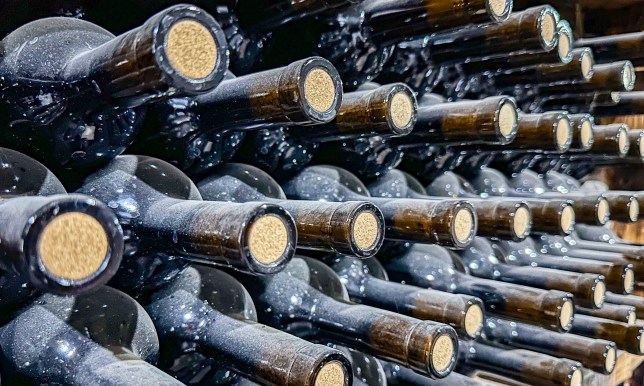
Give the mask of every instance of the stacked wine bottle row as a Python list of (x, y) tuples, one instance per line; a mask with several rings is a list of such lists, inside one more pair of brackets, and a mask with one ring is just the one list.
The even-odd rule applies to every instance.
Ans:
[[(454, 0), (270, 1), (239, 0), (237, 4), (174, 5), (150, 16), (152, 6), (142, 6), (147, 20), (118, 37), (92, 22), (70, 17), (48, 17), (25, 24), (4, 37), (0, 57), (0, 220), (0, 306), (0, 372), (3, 384), (140, 385), (478, 385), (481, 375), (535, 385), (581, 385), (599, 374), (612, 374), (620, 355), (644, 356), (644, 296), (644, 247), (618, 238), (605, 224), (638, 221), (642, 195), (636, 191), (618, 191), (585, 177), (598, 166), (636, 167), (644, 162), (644, 130), (620, 124), (600, 124), (599, 118), (644, 113), (634, 67), (643, 63), (642, 33), (575, 40), (571, 27), (550, 4), (513, 10), (513, 0)], [(89, 16), (96, 5), (82, 4)]]

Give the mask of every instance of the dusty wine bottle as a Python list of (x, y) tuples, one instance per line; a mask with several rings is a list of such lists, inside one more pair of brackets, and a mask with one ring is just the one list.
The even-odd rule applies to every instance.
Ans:
[(634, 325), (637, 317), (635, 307), (624, 305), (619, 305), (607, 303), (602, 305), (602, 308), (598, 309), (590, 309), (582, 307), (576, 307), (575, 310), (577, 314), (593, 316), (599, 318), (612, 320), (628, 324), (629, 325)]
[(159, 342), (153, 323), (140, 305), (134, 300), (123, 293), (103, 285), (94, 293), (67, 297), (46, 294), (38, 298), (19, 312), (14, 319), (0, 329), (0, 349), (14, 369), (27, 380), (18, 383), (24, 384), (39, 383), (55, 383), (73, 385), (101, 384), (111, 386), (142, 385), (179, 386), (183, 384), (150, 364), (155, 362), (159, 354)]
[(571, 333), (598, 339), (604, 339), (614, 341), (618, 349), (623, 350), (636, 355), (644, 355), (644, 327), (636, 325), (629, 325), (625, 323), (584, 315), (576, 315), (571, 328)]
[(639, 66), (644, 65), (644, 32), (637, 32), (633, 33), (614, 35), (609, 35), (593, 38), (583, 38), (576, 41), (574, 45), (592, 48), (598, 60), (603, 63), (621, 60), (632, 60), (635, 66)]
[(392, 143), (402, 147), (422, 145), (426, 143), (439, 144), (461, 143), (476, 144), (484, 143), (505, 144), (513, 141), (517, 132), (518, 113), (516, 103), (513, 98), (505, 96), (491, 97), (475, 101), (463, 101), (419, 106), (417, 121), (413, 131), (408, 135), (393, 140)]
[(78, 173), (80, 169), (96, 167), (124, 151), (141, 125), (144, 113), (142, 106), (176, 95), (199, 94), (214, 88), (221, 80), (227, 67), (226, 45), (221, 29), (212, 17), (199, 8), (188, 5), (175, 5), (153, 16), (141, 26), (118, 37), (91, 23), (75, 18), (46, 18), (26, 24), (3, 39), (4, 55), (0, 63), (0, 76), (7, 82), (2, 92), (0, 119), (3, 123), (12, 122), (0, 136), (0, 142), (34, 156), (58, 172), (65, 171), (72, 175)]
[(492, 371), (519, 381), (547, 385), (581, 386), (583, 382), (583, 376), (579, 362), (558, 358), (528, 350), (494, 346), (490, 344), (472, 341), (470, 342), (461, 342), (459, 348), (459, 364)]
[(402, 254), (386, 256), (382, 252), (378, 255), (389, 275), (393, 280), (421, 287), (485, 298), (486, 311), (495, 314), (558, 331), (569, 331), (574, 313), (574, 305), (571, 294), (552, 290), (548, 291), (509, 283), (478, 278), (466, 274), (465, 267), (458, 257), (451, 252), (438, 246), (415, 244)]
[(337, 273), (345, 287), (350, 298), (358, 303), (392, 311), (422, 320), (431, 320), (450, 325), (462, 336), (473, 339), (479, 336), (481, 331), (484, 317), (484, 304), (478, 297), (458, 294), (452, 294), (388, 281), (385, 270), (376, 259), (360, 260), (347, 256), (338, 256), (333, 258), (331, 267)]
[[(351, 385), (351, 366), (348, 360), (338, 351), (328, 347), (311, 343), (295, 336), (257, 323), (255, 319), (256, 312), (250, 296), (240, 283), (227, 274), (208, 267), (192, 267), (187, 269), (169, 283), (151, 295), (151, 300), (145, 307), (155, 325), (162, 341), (162, 350), (167, 361), (188, 354), (195, 349), (215, 359), (214, 367), (218, 365), (233, 370), (250, 379), (261, 383), (339, 386)], [(186, 351), (185, 346), (191, 347)]]
[[(637, 193), (624, 191), (607, 191), (602, 194), (605, 198), (610, 208), (610, 216), (612, 220), (623, 222), (636, 222), (638, 219), (640, 210), (638, 197)], [(630, 138), (630, 131), (629, 136)]]
[(631, 92), (619, 92), (619, 99), (614, 105), (600, 106), (593, 106), (592, 111), (595, 115), (600, 117), (611, 116), (635, 115), (644, 114), (644, 91), (635, 91)]
[(608, 125), (596, 125), (594, 128), (594, 142), (592, 147), (588, 153), (597, 154), (619, 155), (620, 157), (624, 157), (628, 152), (630, 147), (630, 143), (628, 135), (629, 131), (629, 127), (624, 124), (612, 124)]
[(573, 134), (570, 120), (565, 112), (550, 112), (539, 114), (524, 114), (520, 115), (516, 136), (513, 141), (503, 147), (506, 149), (538, 149), (562, 153), (567, 151), (571, 145)]
[(594, 116), (589, 114), (570, 114), (569, 116), (573, 130), (573, 142), (569, 151), (588, 151), (593, 146), (594, 140), (594, 129), (595, 123)]
[(644, 319), (644, 300), (641, 296), (629, 295), (622, 295), (608, 292), (606, 295), (606, 302), (612, 304), (621, 304), (630, 306), (635, 307), (636, 317), (638, 319)]
[(204, 199), (213, 201), (244, 202), (257, 201), (273, 203), (286, 209), (294, 218), (297, 229), (297, 248), (337, 252), (365, 257), (373, 256), (379, 249), (384, 239), (384, 218), (379, 209), (371, 203), (363, 201), (335, 202), (295, 200), (287, 200), (279, 184), (261, 170), (252, 166), (234, 163), (227, 163), (218, 168), (216, 172), (198, 182), (197, 186)]
[[(342, 283), (332, 270), (321, 262), (309, 259), (294, 258), (285, 271), (270, 276), (252, 277), (240, 274), (236, 276), (249, 291), (258, 308), (260, 322), (282, 329), (290, 327), (293, 334), (298, 325), (310, 336), (317, 329), (319, 337), (327, 341), (337, 342), (375, 356), (401, 364), (423, 374), (438, 378), (446, 377), (454, 367), (458, 350), (458, 340), (454, 329), (446, 325), (429, 321), (423, 321), (407, 316), (363, 305), (350, 304)], [(292, 298), (298, 299), (296, 303), (290, 302)]]
[(541, 86), (538, 92), (543, 95), (548, 94), (581, 93), (587, 92), (610, 91), (616, 92), (633, 90), (636, 80), (635, 70), (631, 61), (621, 61), (608, 64), (596, 65), (592, 67), (592, 77), (589, 79), (580, 79), (581, 81), (565, 84)]
[(293, 219), (283, 208), (274, 204), (257, 202), (241, 203), (203, 202), (195, 184), (177, 168), (163, 161), (151, 157), (128, 155), (115, 158), (110, 164), (91, 175), (79, 190), (107, 203), (113, 210), (126, 231), (132, 233), (127, 246), (138, 253), (158, 253), (174, 256), (182, 256), (209, 264), (220, 264), (257, 273), (272, 273), (281, 270), (294, 254), (296, 238), (296, 227)]
[(336, 201), (361, 200), (370, 202), (377, 206), (383, 214), (385, 225), (385, 240), (391, 240), (414, 241), (432, 243), (460, 248), (469, 244), (476, 233), (477, 225), (476, 215), (470, 204), (462, 200), (454, 200), (434, 201), (411, 199), (396, 199), (377, 197), (370, 197), (367, 187), (354, 175), (343, 169), (335, 167), (318, 165), (305, 168), (296, 176), (282, 185), (288, 198), (302, 200), (313, 200)]
[(606, 374), (612, 373), (615, 367), (617, 352), (615, 343), (607, 340), (586, 338), (573, 334), (562, 334), (526, 324), (495, 318), (486, 318), (484, 330), (486, 339), (506, 345), (518, 348), (525, 349), (561, 358), (566, 358), (580, 362), (586, 367), (594, 371)]

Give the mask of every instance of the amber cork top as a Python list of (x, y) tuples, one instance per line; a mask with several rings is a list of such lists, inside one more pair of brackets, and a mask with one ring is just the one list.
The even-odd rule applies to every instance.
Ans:
[(513, 230), (516, 236), (521, 238), (526, 236), (530, 231), (531, 218), (531, 214), (528, 208), (523, 207), (519, 207), (515, 212), (513, 219)]
[(318, 372), (315, 382), (315, 386), (341, 386), (345, 385), (345, 381), (346, 377), (345, 370), (344, 366), (340, 363), (336, 361), (330, 361), (323, 366)]
[(321, 68), (317, 67), (307, 73), (304, 83), (304, 97), (311, 108), (312, 108), (318, 112), (325, 112), (331, 109), (335, 102), (336, 90), (336, 86), (332, 78), (328, 72)]
[(454, 354), (455, 348), (452, 340), (449, 335), (441, 334), (436, 340), (434, 344), (433, 349), (431, 355), (431, 359), (432, 365), (438, 372), (442, 372), (448, 369), (452, 361)]
[(469, 210), (460, 208), (455, 216), (454, 223), (454, 234), (456, 238), (459, 242), (465, 242), (471, 238), (474, 228), (474, 218), (472, 212)]
[(289, 244), (288, 237), (288, 231), (286, 226), (282, 220), (276, 216), (270, 215), (265, 215), (255, 220), (250, 226), (248, 232), (248, 245), (251, 255), (258, 261), (263, 264), (271, 264), (276, 262), (283, 256), (287, 249)]
[(403, 92), (399, 92), (394, 95), (391, 99), (390, 106), (390, 113), (391, 121), (399, 128), (403, 128), (409, 124), (413, 117), (414, 111), (414, 107), (413, 102), (407, 93)]
[(352, 238), (356, 246), (363, 250), (368, 250), (372, 248), (378, 240), (380, 229), (380, 223), (374, 214), (369, 211), (363, 211), (355, 218), (352, 229)]
[(475, 336), (481, 329), (483, 322), (484, 315), (482, 310), (480, 306), (473, 304), (467, 309), (464, 320), (465, 328), (466, 333), (470, 336)]
[(202, 79), (208, 77), (215, 69), (217, 61), (218, 50), (217, 45), (210, 31), (202, 24), (193, 20), (180, 20), (171, 27), (166, 38), (166, 52), (169, 62), (175, 70), (185, 77), (195, 79)]
[(501, 107), (499, 111), (498, 118), (499, 132), (505, 137), (510, 137), (513, 133), (515, 127), (517, 123), (517, 115), (516, 110), (512, 104), (505, 102)]

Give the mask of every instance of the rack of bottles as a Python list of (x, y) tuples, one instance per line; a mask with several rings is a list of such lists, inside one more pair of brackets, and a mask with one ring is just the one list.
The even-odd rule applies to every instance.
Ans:
[[(7, 0), (0, 33), (0, 306), (0, 377), (3, 385), (279, 385), (308, 386), (487, 385), (643, 385), (644, 331), (644, 245), (620, 238), (609, 225), (638, 223), (643, 188), (619, 191), (596, 179), (598, 169), (638, 174), (644, 167), (644, 115), (644, 73), (644, 18), (626, 17), (600, 33), (593, 1), (485, 0), (214, 0), (183, 4), (167, 0)], [(620, 0), (605, 12), (613, 18), (626, 10), (643, 13), (636, 0)]]

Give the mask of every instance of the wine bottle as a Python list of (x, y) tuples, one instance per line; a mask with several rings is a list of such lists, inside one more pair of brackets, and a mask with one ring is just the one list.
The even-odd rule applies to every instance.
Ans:
[(600, 117), (611, 116), (636, 115), (644, 114), (644, 91), (635, 91), (633, 92), (619, 92), (619, 99), (615, 105), (611, 106), (593, 106), (592, 110), (595, 115)]
[[(467, 200), (474, 208), (479, 225), (477, 235), (486, 237), (505, 238), (521, 240), (527, 237), (531, 233), (532, 219), (530, 210), (526, 203), (515, 200), (489, 198), (485, 199), (476, 198)], [(419, 181), (409, 174), (399, 170), (395, 169), (390, 171), (371, 183), (368, 187), (372, 196), (377, 197), (421, 199), (437, 201), (445, 199), (437, 196), (428, 196), (425, 189)]]
[(556, 85), (556, 84), (538, 87), (540, 95), (570, 93), (578, 93), (604, 91), (629, 91), (633, 90), (636, 80), (635, 70), (631, 61), (621, 61), (608, 64), (594, 65), (591, 79), (580, 79), (576, 82)]
[[(236, 280), (229, 275), (209, 267), (195, 267), (187, 269), (165, 286), (153, 293), (145, 308), (153, 321), (162, 341), (162, 350), (165, 361), (175, 362), (182, 356), (189, 356), (196, 350), (215, 362), (211, 366), (229, 368), (249, 379), (267, 384), (336, 385), (350, 386), (352, 379), (350, 362), (338, 351), (322, 345), (313, 344), (295, 336), (263, 325), (256, 322), (256, 311), (248, 293)], [(208, 368), (208, 360), (200, 366)]]
[(565, 112), (550, 112), (539, 114), (520, 114), (516, 138), (508, 144), (504, 146), (504, 149), (536, 149), (561, 153), (566, 152), (570, 147), (572, 143), (573, 133), (570, 120)]
[(605, 198), (610, 208), (610, 216), (612, 220), (624, 222), (636, 222), (638, 219), (640, 210), (638, 197), (636, 193), (625, 191), (608, 191), (601, 194), (605, 197)]
[(311, 125), (329, 122), (334, 119), (342, 100), (342, 89), (338, 73), (331, 63), (321, 57), (311, 57), (294, 62), (286, 66), (238, 77), (231, 76), (212, 91), (196, 97), (176, 98), (156, 104), (148, 116), (144, 129), (137, 137), (131, 151), (166, 159), (191, 175), (202, 175), (215, 166), (231, 157), (239, 146), (244, 134), (239, 131), (263, 128), (275, 128), (292, 125)]
[(472, 342), (461, 342), (459, 348), (459, 365), (467, 365), (475, 368), (488, 370), (525, 383), (545, 385), (556, 385), (579, 386), (583, 385), (583, 376), (579, 362), (558, 358), (528, 350), (494, 346), (483, 342)]
[(624, 124), (611, 124), (607, 125), (596, 125), (594, 128), (594, 140), (592, 148), (588, 151), (592, 154), (617, 154), (621, 157), (624, 157), (628, 152), (630, 147), (630, 143), (628, 135), (629, 127)]
[(484, 305), (480, 298), (458, 294), (451, 294), (430, 289), (422, 289), (414, 286), (406, 285), (389, 281), (386, 272), (377, 260), (373, 259), (361, 260), (347, 256), (338, 256), (333, 258), (331, 266), (342, 281), (352, 301), (410, 316), (423, 320), (431, 320), (452, 326), (461, 336), (473, 339), (479, 336), (484, 317)]
[(458, 343), (454, 329), (446, 325), (429, 321), (423, 321), (407, 316), (363, 305), (350, 304), (340, 281), (333, 271), (322, 263), (314, 260), (294, 258), (284, 271), (271, 276), (251, 277), (247, 275), (236, 275), (249, 291), (258, 309), (258, 317), (261, 322), (280, 329), (292, 328), (292, 332), (297, 334), (296, 327), (304, 330), (304, 334), (351, 347), (377, 357), (392, 361), (434, 378), (441, 378), (447, 376), (455, 366)]
[[(587, 241), (602, 242), (599, 244), (594, 242), (591, 249), (603, 250), (611, 252), (618, 252), (630, 255), (639, 256), (644, 256), (644, 248), (639, 244), (628, 242), (618, 236), (608, 228), (588, 225), (580, 225), (576, 227), (576, 242), (581, 243)], [(635, 193), (638, 197), (638, 203), (639, 201), (639, 192), (628, 192), (631, 193)]]
[(644, 161), (644, 139), (643, 141), (644, 134), (644, 130), (636, 130), (630, 129), (628, 133), (629, 141), (630, 143), (628, 155), (629, 156), (635, 159), (638, 159)]
[[(604, 283), (607, 290), (619, 293), (627, 293), (633, 291), (634, 277), (631, 264), (625, 264), (611, 263), (578, 258), (566, 257), (544, 254), (542, 249), (531, 239), (527, 239), (521, 242), (516, 242), (500, 240), (495, 243), (495, 247), (497, 252), (503, 255), (505, 261), (511, 264), (549, 268), (574, 272), (598, 274), (604, 276)], [(600, 298), (595, 302), (596, 307), (601, 305)], [(595, 293), (601, 293), (600, 290)]]
[(644, 64), (644, 54), (642, 54), (644, 45), (644, 32), (631, 33), (615, 35), (609, 35), (592, 38), (583, 38), (576, 41), (574, 45), (588, 47), (592, 48), (599, 62), (603, 63), (621, 60), (632, 60), (635, 66), (640, 66)]
[(629, 324), (630, 325), (634, 325), (637, 317), (635, 307), (624, 305), (619, 305), (607, 303), (602, 305), (602, 308), (598, 309), (590, 309), (582, 307), (576, 307), (575, 310), (577, 314), (593, 316), (599, 318), (612, 320)]
[(484, 301), (487, 312), (541, 326), (552, 330), (565, 331), (569, 329), (574, 313), (574, 305), (571, 294), (559, 291), (538, 289), (514, 284), (474, 277), (467, 274), (465, 267), (458, 257), (451, 252), (438, 246), (415, 244), (402, 254), (386, 256), (381, 252), (379, 257), (392, 280), (425, 288), (430, 288), (442, 291), (481, 297)]
[(595, 371), (606, 374), (612, 373), (615, 367), (617, 355), (615, 343), (611, 341), (600, 339), (592, 339), (572, 334), (562, 334), (526, 324), (495, 318), (486, 318), (484, 328), (485, 338), (498, 343), (518, 348), (525, 349), (561, 358), (566, 358), (581, 362), (583, 366)]
[(504, 144), (511, 143), (517, 134), (518, 114), (516, 103), (513, 98), (505, 96), (491, 97), (475, 101), (463, 101), (425, 105), (421, 105), (418, 111), (418, 117), (413, 131), (408, 135), (392, 140), (393, 144), (404, 147), (410, 147), (422, 145), (427, 143), (438, 144), (479, 144), (483, 143)]
[(159, 253), (170, 256), (180, 256), (210, 264), (219, 264), (258, 273), (272, 273), (281, 270), (294, 254), (296, 238), (296, 227), (293, 219), (283, 208), (274, 204), (257, 202), (243, 203), (203, 202), (197, 188), (191, 180), (175, 167), (161, 160), (144, 156), (127, 155), (117, 157), (108, 165), (89, 176), (79, 191), (87, 194), (107, 203), (117, 216), (121, 224), (130, 235), (127, 246), (133, 252), (145, 254)]
[(469, 244), (476, 233), (477, 224), (476, 216), (470, 204), (462, 200), (431, 201), (412, 199), (396, 199), (377, 197), (370, 197), (367, 187), (355, 176), (344, 169), (328, 166), (311, 166), (302, 170), (298, 175), (286, 182), (282, 186), (288, 198), (302, 200), (319, 200), (335, 202), (351, 200), (361, 200), (371, 202), (381, 210), (384, 216), (385, 230), (385, 240), (413, 241), (438, 244), (460, 248)]
[(512, 3), (508, 0), (478, 0), (462, 3), (440, 0), (387, 1), (367, 0), (346, 8), (340, 12), (319, 17), (317, 21), (311, 20), (303, 20), (273, 31), (271, 43), (265, 53), (263, 67), (270, 67), (278, 65), (284, 61), (312, 54), (316, 54), (329, 59), (338, 69), (346, 86), (354, 87), (377, 76), (389, 59), (394, 44), (404, 40), (457, 28), (471, 23), (494, 22), (506, 20), (511, 13)]
[(36, 299), (19, 312), (12, 320), (0, 329), (0, 347), (5, 363), (26, 380), (19, 384), (47, 384), (86, 385), (90, 384), (113, 385), (147, 385), (178, 386), (183, 384), (150, 364), (155, 362), (159, 354), (159, 342), (153, 323), (140, 305), (122, 292), (103, 286), (93, 293), (67, 297), (45, 294)]
[(444, 378), (436, 380), (431, 380), (408, 369), (392, 363), (383, 361), (381, 361), (386, 377), (387, 385), (392, 386), (470, 386), (484, 386), (485, 384), (473, 378), (454, 372)]
[(365, 257), (374, 255), (382, 244), (384, 236), (384, 217), (376, 206), (366, 201), (331, 202), (296, 200), (287, 200), (279, 184), (261, 170), (252, 166), (233, 163), (223, 164), (216, 172), (196, 183), (204, 199), (213, 201), (244, 202), (257, 201), (273, 203), (286, 209), (294, 218), (297, 229), (297, 248), (337, 252)]
[(604, 339), (614, 341), (618, 349), (623, 350), (636, 355), (644, 355), (644, 327), (636, 325), (627, 325), (629, 324), (594, 317), (585, 315), (576, 315), (571, 328), (571, 333), (597, 339)]
[(468, 267), (471, 275), (485, 279), (494, 280), (550, 290), (558, 290), (574, 294), (575, 303), (585, 307), (598, 308), (602, 307), (606, 290), (604, 279), (601, 275), (576, 273), (541, 267), (525, 266), (520, 266), (504, 263), (501, 254), (497, 255), (491, 242), (478, 236), (465, 250), (458, 252), (464, 265)]
[(624, 295), (616, 294), (608, 292), (606, 295), (606, 303), (628, 305), (636, 308), (635, 309), (637, 319), (644, 319), (644, 298), (640, 296), (630, 295)]
[(5, 53), (0, 62), (0, 75), (6, 82), (1, 94), (0, 120), (5, 123), (12, 122), (0, 136), (0, 143), (32, 155), (57, 172), (72, 179), (83, 169), (91, 169), (108, 161), (125, 150), (142, 124), (145, 105), (177, 95), (200, 94), (213, 88), (220, 82), (227, 67), (226, 45), (221, 29), (212, 17), (197, 7), (188, 5), (175, 5), (151, 17), (142, 26), (117, 37), (92, 23), (76, 18), (46, 18), (26, 24), (4, 38)]
[(569, 151), (577, 151), (584, 152), (589, 150), (593, 146), (594, 140), (594, 129), (595, 123), (594, 116), (589, 114), (570, 114), (569, 116), (573, 130), (573, 142)]

